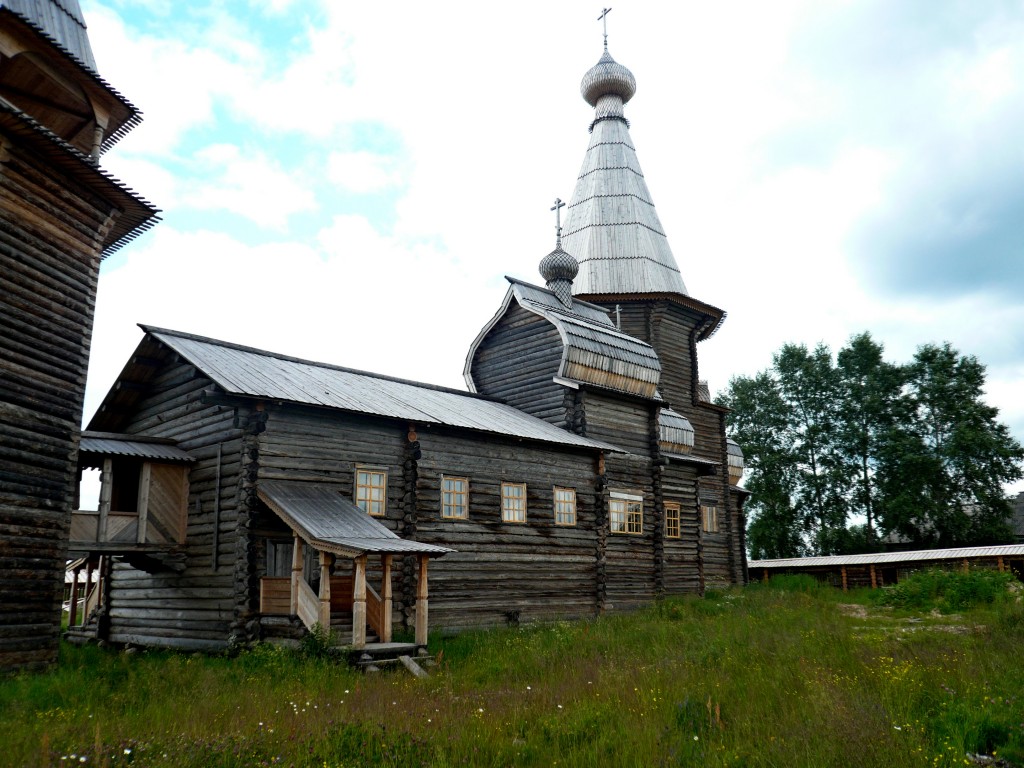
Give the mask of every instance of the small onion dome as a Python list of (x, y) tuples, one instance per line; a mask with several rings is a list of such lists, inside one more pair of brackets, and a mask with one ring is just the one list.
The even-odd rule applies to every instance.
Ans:
[(727, 439), (727, 456), (730, 485), (738, 485), (743, 476), (745, 465), (744, 455), (738, 443), (731, 439)]
[(590, 106), (595, 107), (602, 96), (615, 95), (620, 97), (623, 104), (628, 102), (636, 92), (636, 81), (630, 70), (616, 62), (606, 49), (598, 63), (584, 74), (581, 84), (581, 95)]
[(539, 266), (540, 273), (546, 282), (547, 288), (553, 292), (561, 304), (569, 309), (572, 305), (572, 289), (573, 281), (579, 270), (579, 264), (572, 255), (562, 250), (559, 239), (559, 243), (554, 250), (542, 259)]
[(542, 259), (539, 265), (539, 271), (543, 279), (548, 283), (560, 280), (573, 281), (579, 272), (579, 264), (573, 256), (562, 249), (560, 245), (554, 250)]
[(670, 453), (689, 454), (694, 446), (695, 432), (689, 420), (682, 415), (670, 409), (662, 408), (659, 412), (659, 443), (661, 448)]

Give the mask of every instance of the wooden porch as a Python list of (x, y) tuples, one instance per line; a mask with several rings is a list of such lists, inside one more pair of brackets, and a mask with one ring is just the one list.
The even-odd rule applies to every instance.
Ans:
[[(392, 583), (393, 562), (396, 555), (415, 555), (417, 561), (414, 646), (426, 646), (428, 633), (428, 559), (452, 551), (442, 547), (402, 539), (347, 500), (334, 489), (311, 484), (275, 481), (262, 483), (257, 495), (293, 532), (291, 576), (263, 576), (260, 583), (260, 611), (264, 614), (297, 616), (308, 630), (318, 626), (327, 629), (343, 624), (351, 616), (351, 648), (367, 649), (368, 626), (382, 644), (392, 644), (394, 609)], [(368, 583), (368, 563), (371, 555), (380, 558), (379, 591)], [(319, 574), (306, 574), (305, 548), (315, 551)], [(351, 561), (351, 575), (337, 573), (338, 563)], [(310, 582), (318, 582), (316, 591)]]

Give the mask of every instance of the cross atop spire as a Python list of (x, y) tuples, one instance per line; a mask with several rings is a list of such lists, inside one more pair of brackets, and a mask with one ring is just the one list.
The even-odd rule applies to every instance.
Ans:
[(556, 248), (561, 248), (561, 239), (562, 227), (560, 221), (560, 209), (564, 207), (565, 203), (560, 198), (556, 198), (553, 206), (549, 209), (556, 212)]
[(604, 50), (607, 52), (608, 48), (607, 41), (608, 36), (607, 33), (607, 14), (612, 10), (609, 6), (608, 8), (604, 8), (601, 14), (598, 18), (598, 20), (602, 20), (603, 24)]

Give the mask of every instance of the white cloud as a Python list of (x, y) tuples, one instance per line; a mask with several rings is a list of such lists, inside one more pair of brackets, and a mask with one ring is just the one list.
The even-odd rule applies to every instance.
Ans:
[(331, 182), (352, 192), (363, 193), (376, 192), (402, 184), (403, 178), (396, 158), (364, 151), (354, 152), (333, 152), (329, 155), (327, 163), (327, 176)]

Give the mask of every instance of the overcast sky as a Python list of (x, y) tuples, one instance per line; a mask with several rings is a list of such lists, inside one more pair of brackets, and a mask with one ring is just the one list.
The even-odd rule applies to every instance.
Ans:
[[(142, 322), (322, 361), (461, 388), (465, 351), (505, 296), (505, 273), (538, 283), (537, 262), (554, 247), (553, 198), (570, 196), (586, 149), (592, 112), (579, 95), (579, 80), (602, 52), (600, 4), (585, 2), (423, 2), (82, 0), (100, 73), (144, 112), (145, 121), (103, 158), (103, 167), (163, 209), (163, 223), (103, 263), (86, 402), (87, 421), (140, 339)], [(946, 341), (988, 366), (988, 395), (1018, 439), (1024, 438), (1024, 96), (1024, 2), (942, 0), (683, 2), (632, 1), (614, 4), (608, 19), (610, 53), (636, 75), (638, 93), (625, 109), (641, 166), (690, 294), (729, 312), (722, 330), (699, 347), (701, 375), (719, 392), (732, 376), (764, 370), (782, 343), (828, 343), (835, 351), (856, 333), (869, 330), (894, 362), (906, 362), (921, 343)]]

